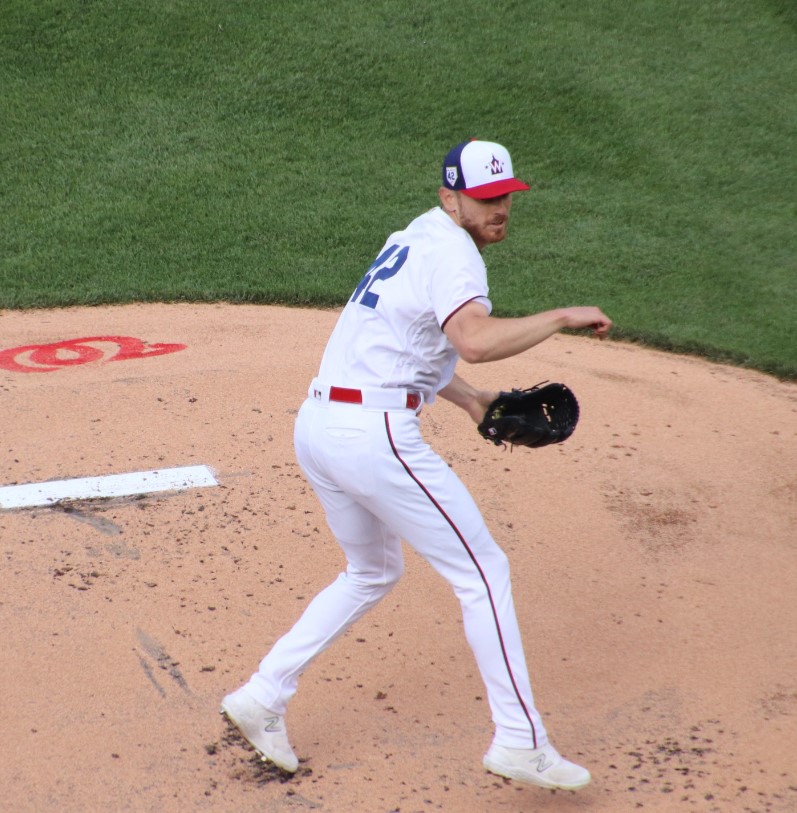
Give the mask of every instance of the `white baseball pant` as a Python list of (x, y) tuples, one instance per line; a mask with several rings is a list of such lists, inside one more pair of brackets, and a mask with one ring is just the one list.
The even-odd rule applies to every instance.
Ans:
[(348, 559), (346, 571), (315, 597), (292, 629), (277, 641), (247, 685), (252, 696), (268, 708), (282, 715), (296, 690), (299, 677), (311, 661), (390, 591), (403, 572), (403, 538), (449, 582), (461, 604), (465, 632), (485, 685), (495, 727), (495, 744), (523, 749), (547, 744), (547, 733), (535, 707), (512, 597), (508, 560), (487, 529), (478, 507), (459, 478), (421, 437), (419, 415), (409, 408), (377, 409), (362, 405), (330, 403), (320, 390), (313, 390), (300, 409), (295, 428), (295, 447), (299, 463), (322, 504), (329, 526)]

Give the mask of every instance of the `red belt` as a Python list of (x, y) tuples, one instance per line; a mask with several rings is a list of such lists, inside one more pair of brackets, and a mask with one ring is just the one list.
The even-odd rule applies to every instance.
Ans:
[[(334, 386), (330, 386), (329, 391), (329, 399), (330, 401), (354, 404), (363, 404), (363, 395), (361, 390)], [(421, 396), (415, 392), (408, 391), (406, 397), (406, 407), (413, 410), (417, 409), (421, 403)]]

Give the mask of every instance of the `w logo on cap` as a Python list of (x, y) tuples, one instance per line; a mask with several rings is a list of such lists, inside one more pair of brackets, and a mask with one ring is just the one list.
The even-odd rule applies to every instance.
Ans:
[(489, 166), (491, 174), (494, 175), (502, 174), (504, 170), (504, 163), (500, 161), (493, 155)]

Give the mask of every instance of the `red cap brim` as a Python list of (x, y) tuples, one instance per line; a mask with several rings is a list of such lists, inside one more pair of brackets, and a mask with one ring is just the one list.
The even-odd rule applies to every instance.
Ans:
[(474, 199), (483, 200), (501, 196), (510, 193), (530, 190), (530, 186), (522, 182), (515, 178), (509, 178), (493, 182), (468, 189), (459, 190), (464, 194)]

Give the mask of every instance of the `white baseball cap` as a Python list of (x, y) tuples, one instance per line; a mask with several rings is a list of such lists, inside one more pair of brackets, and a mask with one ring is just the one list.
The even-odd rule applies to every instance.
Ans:
[(444, 157), (442, 169), (442, 179), (444, 188), (462, 192), (470, 197), (481, 200), (504, 195), (511, 192), (528, 191), (530, 186), (514, 178), (510, 155), (506, 148), (497, 143), (475, 140), (459, 143)]

